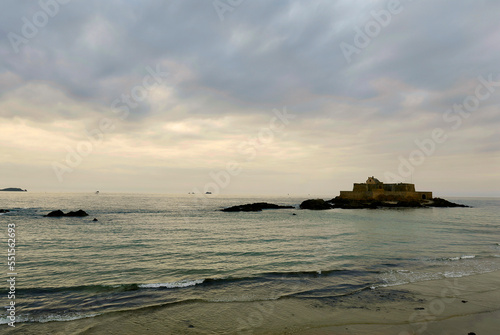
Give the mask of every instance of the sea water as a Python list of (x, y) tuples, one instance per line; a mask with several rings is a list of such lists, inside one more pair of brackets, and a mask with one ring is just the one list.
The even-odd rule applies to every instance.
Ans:
[[(500, 269), (499, 198), (455, 198), (449, 200), (473, 206), (469, 208), (440, 208), (332, 210), (321, 211), (299, 210), (298, 205), (308, 197), (276, 196), (169, 195), (149, 194), (97, 194), (13, 193), (1, 192), (0, 209), (9, 209), (10, 213), (0, 214), (0, 239), (4, 256), (2, 272), (7, 280), (8, 224), (15, 224), (16, 274), (16, 322), (66, 321), (108, 313), (194, 301), (200, 302), (263, 301), (292, 297), (298, 299), (318, 299), (348, 295), (382, 286), (395, 286), (413, 282), (474, 275)], [(224, 207), (261, 201), (294, 206), (298, 209), (265, 210), (261, 212), (221, 212)], [(86, 218), (51, 218), (43, 216), (58, 208), (65, 212), (82, 209), (90, 214)], [(5, 307), (9, 304), (7, 283), (0, 293), (0, 303)], [(1, 328), (7, 327), (7, 310), (3, 308), (0, 317)]]

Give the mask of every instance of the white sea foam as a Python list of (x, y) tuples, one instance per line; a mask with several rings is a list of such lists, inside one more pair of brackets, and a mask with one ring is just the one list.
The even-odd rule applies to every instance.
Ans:
[[(59, 322), (76, 320), (85, 318), (89, 318), (101, 315), (101, 313), (84, 314), (80, 313), (70, 313), (72, 314), (62, 315), (51, 314), (35, 318), (21, 315), (16, 316), (16, 323), (23, 323), (28, 322), (35, 323), (33, 322), (43, 323), (55, 321)], [(0, 325), (9, 323), (11, 321), (5, 317), (0, 317)]]
[(389, 287), (403, 285), (411, 283), (409, 282), (397, 282), (399, 283), (386, 284), (374, 285), (369, 288), (372, 289), (376, 289), (380, 287)]
[(403, 285), (418, 282), (428, 281), (441, 279), (451, 277), (460, 277), (468, 274), (468, 273), (456, 271), (452, 272), (431, 272), (423, 271), (397, 270), (392, 270), (381, 275), (381, 278), (383, 283), (370, 286), (371, 289), (375, 289), (383, 287), (389, 287)]
[[(417, 271), (394, 270), (381, 274), (380, 277), (382, 283), (371, 286), (372, 290), (381, 287), (386, 287), (402, 285), (410, 283), (447, 278), (457, 278), (480, 274), (500, 270), (500, 264), (493, 258), (485, 259), (484, 257), (477, 259), (475, 255), (464, 255), (459, 257), (447, 258), (449, 260), (453, 260), (454, 262), (448, 263), (448, 265), (440, 271), (433, 272), (416, 270)], [(500, 257), (500, 255), (493, 255), (495, 258)]]
[(465, 276), (470, 275), (470, 273), (462, 272), (444, 272), (444, 277), (449, 278), (459, 278)]
[(142, 284), (138, 286), (141, 288), (181, 288), (185, 287), (194, 286), (202, 283), (204, 282), (203, 278), (198, 280), (194, 280), (190, 281), (189, 280), (174, 282), (160, 283)]
[(34, 322), (39, 322), (43, 323), (55, 321), (70, 321), (79, 319), (88, 318), (94, 317), (99, 315), (102, 313), (83, 314), (75, 313), (77, 314), (65, 315), (51, 315), (44, 317), (39, 320)]
[(459, 257), (452, 257), (448, 258), (448, 260), (453, 261), (455, 261), (463, 259), (471, 259), (475, 258), (475, 255), (463, 255)]

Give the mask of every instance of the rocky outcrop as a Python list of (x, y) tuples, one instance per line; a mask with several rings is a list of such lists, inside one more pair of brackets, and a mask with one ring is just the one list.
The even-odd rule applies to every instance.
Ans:
[(65, 214), (65, 213), (60, 210), (53, 211), (46, 215), (44, 216), (47, 217), (84, 217), (89, 215), (84, 211), (80, 209), (81, 210), (75, 211), (71, 211)]
[[(367, 199), (363, 200), (346, 199), (338, 196), (330, 200), (318, 199), (309, 199), (304, 201), (299, 205), (300, 209), (319, 210), (325, 210), (338, 208), (343, 209), (367, 209), (390, 208), (414, 208), (437, 207), (469, 207), (469, 206), (454, 203), (441, 198), (434, 198), (427, 200), (420, 200), (408, 199), (396, 201)], [(296, 207), (292, 206), (284, 206), (262, 202), (249, 204), (239, 205), (221, 209), (225, 212), (238, 212), (242, 211), (247, 212), (252, 212), (261, 211), (265, 209), (280, 209), (285, 208), (292, 209)]]
[(80, 209), (81, 210), (75, 211), (77, 212), (71, 211), (65, 214), (65, 216), (72, 217), (84, 217), (89, 215), (84, 211)]
[(0, 191), (16, 192), (27, 192), (26, 188), (25, 190), (24, 190), (20, 188), (3, 188), (5, 189), (0, 189)]
[(383, 201), (370, 199), (366, 200), (358, 200), (348, 199), (337, 197), (330, 200), (316, 199), (312, 199), (306, 200), (300, 204), (300, 209), (322, 210), (338, 208), (345, 209), (366, 209), (389, 208), (412, 208), (435, 207), (470, 207), (465, 205), (453, 203), (444, 199), (438, 198), (434, 198), (430, 200), (423, 200), (419, 201), (415, 200)]
[(6, 213), (11, 212), (9, 210), (1, 209), (0, 208), (0, 213)]
[(433, 207), (469, 207), (469, 206), (461, 204), (454, 203), (441, 198), (433, 198), (431, 203), (426, 206)]
[(310, 199), (304, 201), (299, 205), (300, 209), (321, 210), (331, 209), (334, 208), (331, 203), (328, 202), (322, 199)]
[(47, 217), (60, 217), (65, 216), (65, 212), (64, 214), (61, 210), (55, 210), (57, 211), (53, 211), (46, 215), (43, 216)]
[(260, 203), (255, 203), (242, 205), (234, 206), (222, 209), (222, 211), (227, 212), (235, 212), (244, 211), (246, 212), (261, 211), (264, 209), (287, 209), (285, 208), (292, 209), (296, 207), (292, 206), (284, 206), (262, 202)]

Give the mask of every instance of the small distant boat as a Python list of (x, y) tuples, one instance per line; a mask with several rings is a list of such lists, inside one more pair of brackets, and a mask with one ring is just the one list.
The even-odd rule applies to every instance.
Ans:
[(212, 194), (212, 192), (208, 192), (208, 191), (204, 194)]
[(99, 194), (99, 191), (96, 191), (95, 193), (96, 195)]

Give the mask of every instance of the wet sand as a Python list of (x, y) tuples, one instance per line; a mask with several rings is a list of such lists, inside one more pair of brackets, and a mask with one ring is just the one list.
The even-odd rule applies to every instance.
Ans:
[(96, 317), (64, 322), (18, 324), (15, 329), (5, 326), (0, 327), (0, 333), (19, 334), (220, 334), (304, 334), (313, 335), (336, 334), (395, 334), (399, 335), (420, 334), (468, 334), (472, 332), (478, 335), (497, 334), (500, 327), (500, 271), (478, 275), (421, 282), (399, 286), (370, 289), (348, 296), (317, 299), (302, 299), (286, 298), (273, 301), (251, 302), (194, 302), (100, 315)]

